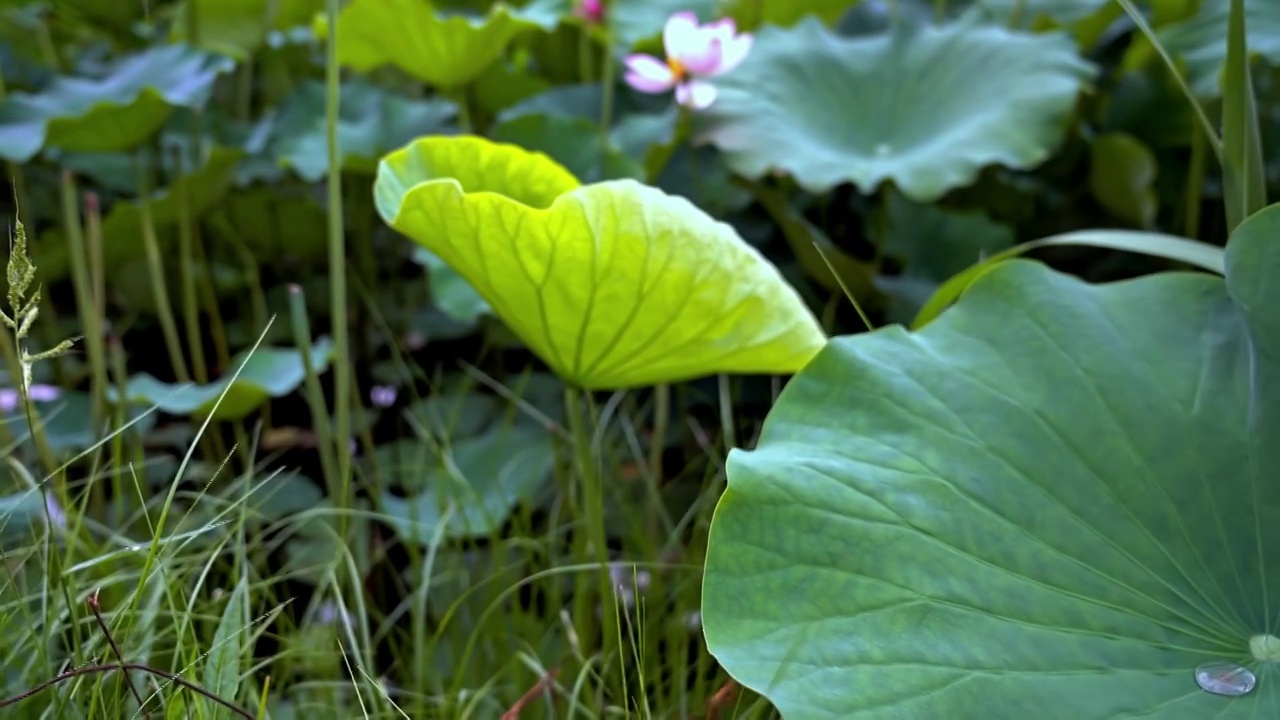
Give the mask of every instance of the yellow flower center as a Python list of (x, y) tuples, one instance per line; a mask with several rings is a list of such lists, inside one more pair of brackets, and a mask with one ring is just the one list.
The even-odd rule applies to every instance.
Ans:
[(681, 62), (677, 59), (668, 57), (667, 62), (669, 68), (678, 82), (684, 81), (687, 77), (688, 72)]

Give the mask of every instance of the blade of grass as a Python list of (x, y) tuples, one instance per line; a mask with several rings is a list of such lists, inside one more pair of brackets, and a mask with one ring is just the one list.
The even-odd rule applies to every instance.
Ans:
[[(326, 47), (325, 74), (326, 142), (328, 161), (327, 183), (328, 251), (331, 292), (331, 314), (334, 349), (333, 370), (335, 387), (334, 438), (338, 480), (342, 493), (332, 501), (339, 507), (349, 507), (351, 459), (346, 445), (351, 434), (351, 397), (350, 344), (348, 325), (343, 207), (342, 196), (341, 161), (337, 130), (340, 98), (339, 80), (340, 70), (337, 58), (338, 32), (328, 32)], [(326, 17), (330, 28), (337, 28), (341, 1), (326, 0)], [(339, 516), (339, 536), (346, 537), (347, 519), (345, 514)]]
[(993, 255), (955, 275), (942, 284), (919, 312), (911, 325), (912, 329), (919, 329), (933, 320), (962, 295), (979, 278), (1003, 262), (1035, 249), (1052, 246), (1088, 246), (1146, 254), (1192, 265), (1220, 274), (1224, 272), (1224, 248), (1199, 241), (1155, 232), (1120, 230), (1082, 230), (1043, 238), (1018, 245)]
[(1177, 64), (1165, 48), (1146, 19), (1131, 0), (1116, 0), (1138, 29), (1151, 43), (1155, 51), (1169, 70), (1175, 82), (1191, 106), (1197, 119), (1206, 137), (1210, 139), (1210, 146), (1217, 158), (1222, 159), (1222, 142), (1204, 108), (1189, 86), (1179, 70)]
[(1247, 217), (1266, 206), (1266, 177), (1256, 102), (1249, 63), (1243, 0), (1229, 0), (1227, 51), (1223, 82), (1223, 151), (1222, 156), (1224, 195), (1228, 233), (1232, 231)]

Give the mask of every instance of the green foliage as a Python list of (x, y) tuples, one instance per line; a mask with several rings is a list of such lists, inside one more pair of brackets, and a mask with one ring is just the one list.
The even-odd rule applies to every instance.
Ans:
[[(226, 420), (244, 418), (271, 398), (283, 397), (299, 388), (308, 374), (301, 351), (270, 348), (257, 348), (235, 357), (227, 374), (215, 382), (203, 385), (189, 385), (162, 382), (148, 373), (141, 373), (131, 378), (120, 398), (128, 402), (149, 404), (173, 415), (188, 415)], [(327, 369), (332, 351), (330, 341), (323, 339), (310, 350), (311, 373), (321, 374)]]
[(427, 138), (386, 157), (375, 188), (380, 213), (390, 225), (430, 249), (468, 280), (512, 330), (566, 381), (585, 388), (620, 388), (675, 381), (719, 372), (782, 373), (798, 370), (825, 340), (812, 316), (776, 270), (728, 227), (705, 215), (687, 201), (625, 179), (578, 187), (567, 171), (544, 156), (473, 138)]
[(1153, 187), (1157, 172), (1157, 162), (1151, 150), (1127, 133), (1109, 133), (1095, 138), (1090, 147), (1090, 188), (1095, 199), (1117, 217), (1139, 227), (1150, 227), (1154, 221), (1158, 206), (1158, 199)]
[[(555, 460), (552, 438), (545, 429), (526, 423), (512, 427), (498, 427), (482, 434), (470, 435), (454, 433), (449, 446), (438, 453), (425, 452), (421, 442), (409, 441), (384, 445), (376, 457), (381, 470), (413, 492), (405, 498), (384, 491), (380, 501), (387, 523), (407, 542), (429, 545), (442, 539), (486, 537), (498, 531), (517, 504), (533, 500), (544, 487)], [(504, 448), (502, 453), (493, 452), (496, 447)]]
[(721, 149), (730, 168), (753, 179), (778, 170), (788, 173), (807, 191), (822, 192), (848, 181), (869, 193), (888, 180), (917, 201), (934, 201), (951, 189), (973, 183), (982, 167), (996, 163), (1019, 169), (1033, 167), (1045, 160), (1059, 142), (1083, 83), (1092, 73), (1067, 37), (1024, 35), (970, 20), (937, 28), (907, 23), (877, 36), (848, 39), (837, 36), (812, 17), (787, 29), (763, 28), (747, 61), (719, 82), (719, 99), (709, 110), (701, 136)]
[[(1272, 716), (1274, 619), (1270, 491), (1272, 297), (1277, 209), (1262, 209), (1280, 181), (1280, 54), (1266, 1), (1132, 0), (605, 0), (602, 6), (576, 0), (0, 0), (0, 219), (10, 238), (0, 350), (0, 655), (0, 716), (16, 718), (651, 718)], [(1234, 701), (1196, 688), (1195, 668), (1227, 658), (1253, 666), (1258, 687)], [(638, 81), (636, 53), (649, 54), (650, 83)]]
[(158, 130), (175, 107), (199, 107), (207, 101), (213, 83), (219, 74), (229, 70), (231, 65), (227, 60), (180, 45), (163, 45), (125, 59), (101, 80), (70, 77), (60, 78), (39, 94), (15, 93), (0, 103), (0, 157), (24, 163), (46, 146), (69, 151), (98, 152), (133, 149)]
[(508, 7), (501, 4), (482, 18), (441, 12), (427, 0), (355, 0), (344, 7), (337, 26), (338, 62), (359, 71), (366, 71), (386, 65), (394, 65), (421, 81), (445, 90), (456, 90), (479, 77), (484, 70), (501, 56), (508, 43), (522, 32), (538, 28), (538, 24), (510, 11)]
[[(767, 695), (788, 718), (938, 716), (1021, 718), (1033, 709), (1050, 717), (1099, 718), (1130, 714), (1166, 717), (1258, 717), (1280, 712), (1272, 657), (1251, 653), (1251, 645), (1277, 627), (1277, 518), (1280, 490), (1266, 470), (1280, 460), (1276, 351), (1280, 344), (1277, 285), (1267, 280), (1280, 266), (1280, 205), (1243, 223), (1228, 245), (1225, 282), (1210, 275), (1179, 273), (1093, 286), (1027, 261), (1007, 262), (985, 274), (955, 307), (917, 334), (894, 328), (834, 341), (784, 390), (755, 451), (730, 453), (729, 483), (712, 528), (706, 574), (704, 615), (709, 646), (736, 677)], [(1211, 660), (1244, 663), (1259, 676), (1260, 690), (1232, 700), (1194, 689), (1195, 669)]]
[[(343, 85), (338, 124), (338, 136), (343, 168), (373, 173), (381, 155), (420, 135), (438, 133), (448, 128), (457, 115), (457, 105), (442, 99), (414, 101), (386, 93), (364, 82), (355, 81)], [(268, 153), (310, 183), (321, 180), (327, 171), (323, 83), (305, 82), (284, 102), (274, 125)]]
[[(236, 584), (228, 597), (225, 610), (219, 619), (205, 666), (204, 685), (212, 693), (227, 700), (235, 700), (240, 682), (239, 672), (244, 646), (243, 638), (249, 623), (247, 608), (247, 583), (243, 580)], [(232, 717), (228, 708), (210, 706), (212, 717), (218, 720), (228, 720)]]
[(721, 0), (718, 9), (724, 16), (733, 17), (738, 27), (743, 30), (754, 30), (766, 24), (787, 28), (806, 16), (816, 16), (828, 25), (838, 21), (857, 0)]

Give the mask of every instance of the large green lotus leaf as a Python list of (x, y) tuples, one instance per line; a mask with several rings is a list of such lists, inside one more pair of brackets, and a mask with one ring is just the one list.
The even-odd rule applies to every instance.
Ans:
[(510, 41), (522, 32), (541, 27), (538, 23), (513, 12), (504, 4), (499, 3), (483, 18), (444, 13), (427, 0), (354, 0), (342, 9), (337, 21), (338, 63), (364, 72), (385, 65), (393, 65), (422, 81), (445, 90), (458, 89), (480, 76), (488, 66), (501, 57)]
[(751, 31), (765, 24), (786, 27), (794, 24), (802, 18), (808, 16), (815, 16), (828, 24), (834, 23), (842, 17), (847, 10), (858, 2), (858, 0), (721, 0), (718, 9), (722, 15), (734, 18), (739, 31)]
[[(532, 424), (519, 424), (453, 442), (443, 457), (428, 453), (421, 442), (398, 443), (379, 448), (379, 470), (421, 489), (407, 498), (384, 492), (380, 495), (383, 518), (405, 542), (428, 545), (439, 531), (444, 538), (482, 537), (500, 528), (520, 501), (529, 501), (546, 484), (555, 459), (552, 437), (545, 429)], [(440, 528), (447, 512), (448, 524)], [(503, 447), (503, 452), (494, 452), (495, 447)]]
[[(1182, 21), (1165, 27), (1158, 32), (1158, 37), (1170, 54), (1184, 62), (1192, 89), (1201, 97), (1218, 97), (1222, 93), (1221, 74), (1225, 63), (1229, 0), (1206, 0), (1195, 15)], [(1245, 2), (1244, 6), (1248, 48), (1251, 54), (1261, 55), (1274, 65), (1280, 65), (1280, 14), (1271, 2)]]
[[(172, 229), (181, 219), (181, 204), (176, 193), (186, 191), (191, 215), (197, 219), (216, 203), (230, 187), (237, 162), (242, 156), (241, 150), (215, 147), (201, 168), (176, 179), (172, 185), (153, 194), (150, 205), (153, 224), (159, 233), (162, 251), (167, 245), (163, 242), (169, 235), (163, 231)], [(141, 205), (136, 201), (122, 201), (112, 205), (103, 221), (103, 262), (107, 270), (113, 270), (132, 260), (144, 257)], [(52, 228), (41, 234), (37, 260), (42, 280), (49, 281), (65, 278), (69, 270), (69, 248), (62, 228)]]
[(627, 179), (582, 186), (563, 168), (543, 155), (473, 137), (423, 138), (383, 159), (374, 189), (379, 212), (389, 225), (432, 251), (467, 279), (513, 332), (568, 382), (587, 388), (618, 388), (672, 381), (714, 373), (790, 373), (800, 368), (826, 341), (814, 317), (774, 267), (725, 224), (715, 221), (686, 200)]
[[(306, 378), (306, 366), (302, 352), (296, 349), (259, 348), (251, 353), (247, 351), (234, 358), (230, 370), (220, 379), (205, 385), (168, 383), (144, 373), (131, 377), (123, 393), (128, 401), (156, 407), (169, 414), (208, 417), (218, 420), (241, 419), (256, 410), (270, 399), (282, 397), (296, 390)], [(332, 351), (331, 342), (322, 337), (309, 352), (313, 371), (318, 374), (327, 369)], [(117, 396), (113, 388), (111, 396)]]
[(755, 179), (778, 169), (790, 173), (804, 190), (823, 192), (848, 181), (868, 192), (891, 180), (910, 198), (926, 202), (974, 181), (982, 168), (995, 163), (1018, 169), (1033, 167), (1048, 157), (1059, 142), (1091, 67), (1077, 56), (1072, 40), (1063, 34), (1022, 34), (969, 19), (939, 27), (903, 21), (882, 35), (847, 39), (835, 35), (813, 16), (787, 28), (762, 27), (749, 56), (739, 68), (718, 79), (719, 99), (703, 113), (699, 137), (720, 147), (733, 170)]
[(198, 47), (239, 58), (245, 58), (265, 42), (271, 30), (284, 30), (310, 24), (316, 15), (324, 10), (324, 0), (186, 0), (177, 8), (171, 30), (171, 41), (189, 42), (187, 35), (187, 13), (194, 7), (198, 30)]
[(102, 79), (60, 77), (40, 94), (14, 93), (0, 103), (0, 157), (17, 162), (26, 162), (47, 145), (69, 151), (106, 152), (133, 148), (159, 130), (175, 106), (196, 107), (205, 104), (217, 75), (232, 68), (231, 60), (200, 52), (184, 45), (160, 45), (126, 58)]
[[(344, 169), (373, 173), (380, 156), (418, 136), (443, 132), (457, 116), (457, 106), (453, 102), (439, 98), (416, 100), (392, 94), (360, 80), (355, 80), (342, 86), (338, 124), (338, 141)], [(304, 180), (315, 183), (324, 177), (328, 166), (324, 85), (317, 80), (301, 83), (284, 104), (277, 119), (270, 150), (281, 164), (290, 167)]]
[[(959, 303), (918, 333), (896, 327), (834, 340), (785, 388), (753, 452), (732, 451), (728, 460), (728, 485), (712, 523), (704, 588), (704, 631), (713, 654), (740, 682), (765, 694), (789, 720), (812, 718), (1101, 719), (1121, 718), (1220, 719), (1280, 717), (1280, 658), (1275, 637), (1280, 619), (1280, 351), (1280, 205), (1243, 222), (1228, 244), (1226, 275), (1171, 273), (1094, 286), (1029, 261), (1008, 261), (982, 278)], [(1193, 674), (1206, 663), (1241, 663), (1257, 675), (1257, 689), (1237, 698), (1201, 691)]]

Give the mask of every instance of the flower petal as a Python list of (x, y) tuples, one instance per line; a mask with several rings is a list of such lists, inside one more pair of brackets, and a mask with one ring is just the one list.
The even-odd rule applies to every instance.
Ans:
[(718, 75), (731, 71), (744, 61), (752, 46), (754, 38), (751, 34), (742, 34), (723, 42), (719, 66), (713, 74)]
[(726, 44), (736, 36), (737, 32), (736, 23), (732, 17), (726, 17), (703, 26), (702, 25), (701, 31), (708, 34), (712, 37), (719, 38)]
[(703, 35), (702, 38), (707, 40), (705, 45), (695, 49), (691, 48), (676, 58), (689, 73), (695, 75), (717, 75), (722, 64), (722, 42), (718, 39)]
[(651, 56), (642, 54), (627, 56), (624, 62), (627, 68), (627, 72), (624, 78), (625, 82), (638, 91), (648, 93), (658, 93), (670, 90), (676, 83), (675, 75), (667, 64)]
[(686, 83), (682, 83), (676, 87), (676, 99), (678, 103), (694, 110), (700, 110), (705, 109), (713, 103), (717, 95), (717, 89), (712, 85), (704, 81), (693, 80)]
[(681, 11), (670, 16), (664, 26), (663, 35), (664, 46), (667, 57), (672, 58), (679, 58), (683, 51), (695, 48), (703, 40), (699, 39), (700, 30), (696, 14), (691, 11)]

